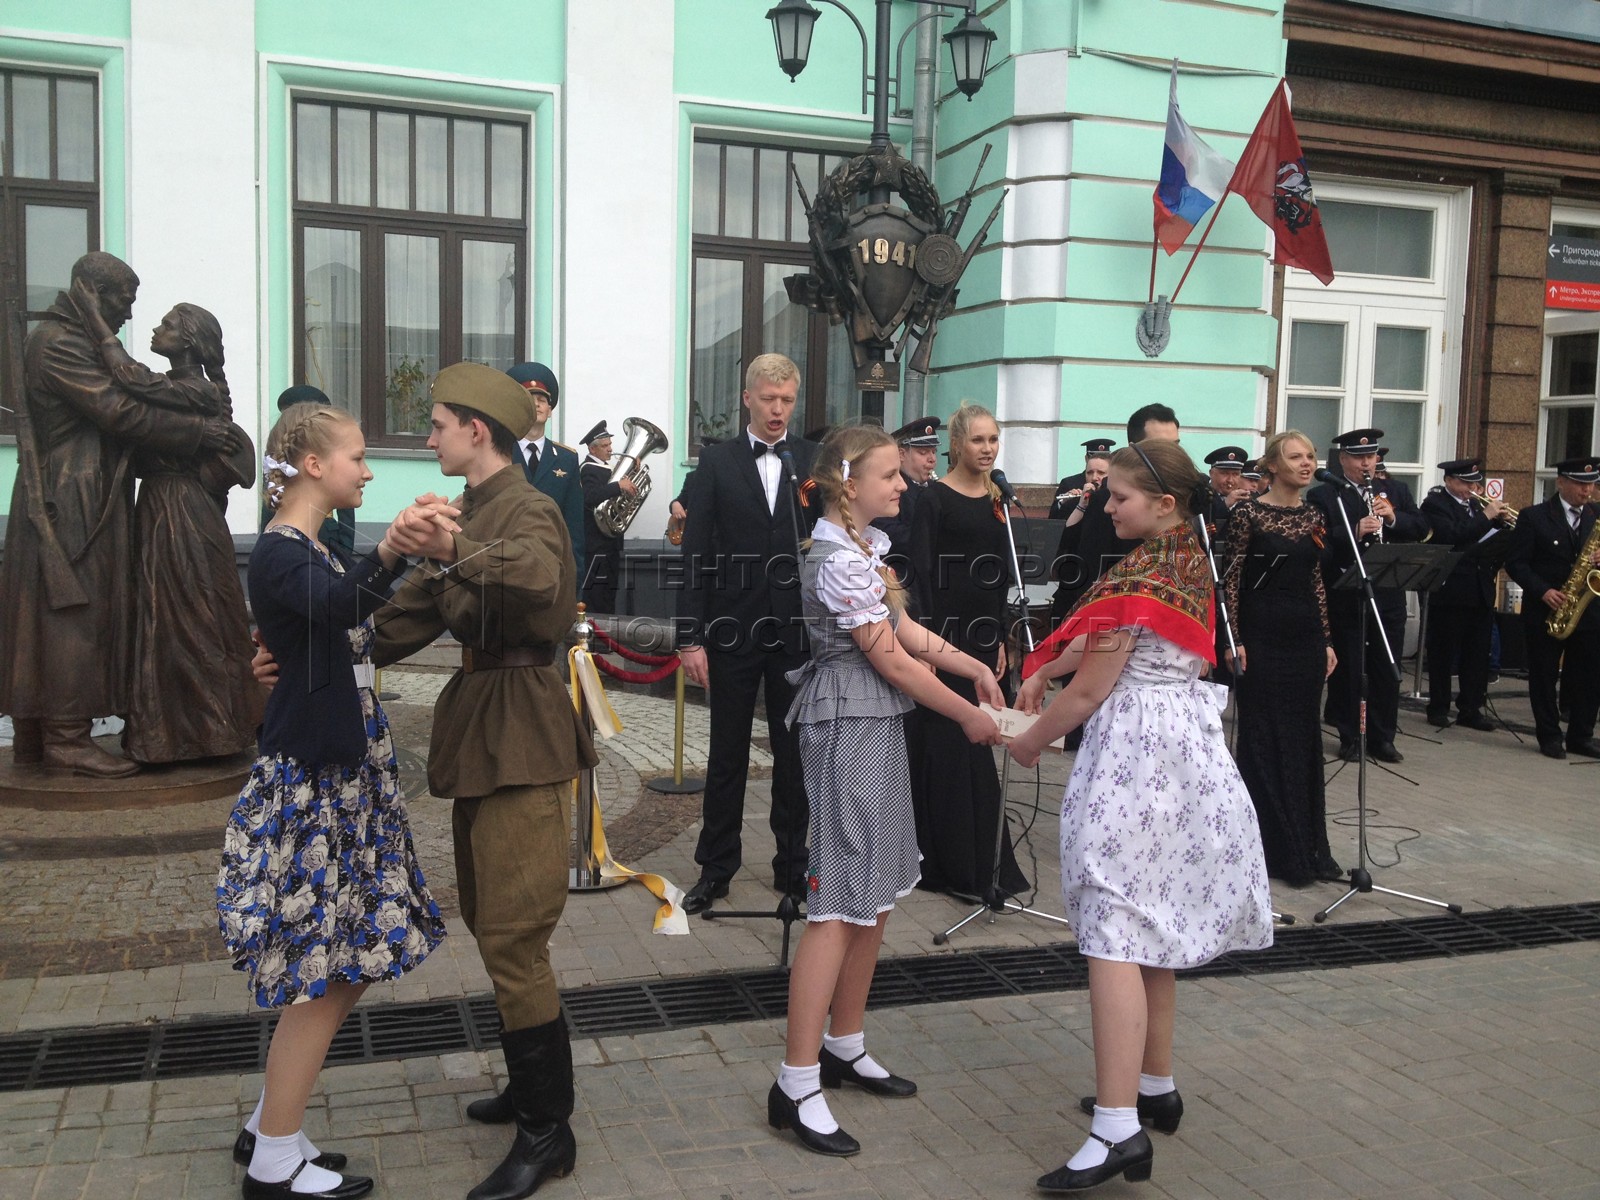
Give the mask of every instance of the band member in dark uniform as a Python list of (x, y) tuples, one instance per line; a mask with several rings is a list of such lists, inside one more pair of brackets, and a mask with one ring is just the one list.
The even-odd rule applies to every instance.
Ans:
[(584, 538), (588, 562), (582, 595), (589, 613), (615, 613), (616, 595), (621, 575), (622, 537), (609, 534), (602, 530), (596, 520), (596, 510), (599, 505), (623, 495), (635, 497), (638, 489), (631, 479), (624, 477), (613, 482), (611, 478), (612, 436), (603, 419), (579, 440), (588, 450), (580, 466), (579, 476), (584, 505)]
[(1487, 698), (1495, 577), (1510, 540), (1503, 503), (1482, 499), (1482, 460), (1473, 458), (1440, 463), (1445, 482), (1430, 490), (1419, 508), (1433, 532), (1432, 543), (1461, 551), (1462, 557), (1443, 584), (1428, 596), (1426, 651), (1429, 679), (1428, 721), (1440, 729), (1450, 724), (1452, 673), (1460, 675), (1456, 725), (1491, 732), (1495, 724), (1482, 712)]
[[(807, 805), (795, 731), (784, 725), (795, 692), (785, 675), (809, 660), (797, 575), (796, 516), (804, 538), (811, 522), (794, 508), (796, 483), (807, 479), (818, 447), (788, 432), (802, 380), (797, 365), (781, 354), (755, 356), (747, 369), (742, 399), (749, 416), (746, 431), (702, 450), (690, 489), (684, 531), (685, 587), (678, 600), (680, 654), (687, 677), (708, 690), (710, 741), (702, 827), (695, 854), (701, 873), (682, 905), (691, 916), (725, 895), (742, 861), (741, 831), (753, 720), (758, 690), (763, 693), (774, 764), (770, 824), (775, 840), (774, 885), (779, 891), (801, 892), (806, 884)], [(784, 456), (794, 463), (795, 480), (791, 480)]]
[(891, 547), (886, 561), (904, 581), (908, 576), (912, 522), (917, 504), (928, 484), (935, 479), (941, 420), (935, 416), (916, 418), (892, 433), (898, 447), (901, 473), (907, 485), (900, 498), (898, 515), (876, 519), (871, 523), (890, 537)]
[(1048, 520), (1065, 520), (1081, 503), (1087, 503), (1087, 497), (1105, 478), (1109, 470), (1110, 453), (1115, 444), (1112, 438), (1094, 438), (1082, 443), (1085, 453), (1085, 467), (1083, 471), (1063, 478), (1058, 483), (1055, 496), (1047, 515)]
[[(1248, 451), (1237, 445), (1226, 445), (1214, 450), (1204, 457), (1212, 493), (1209, 509), (1205, 515), (1207, 522), (1207, 533), (1218, 568), (1219, 578), (1227, 573), (1230, 538), (1229, 513), (1234, 506), (1254, 495), (1254, 490), (1244, 482), (1242, 471), (1248, 459)], [(1212, 675), (1213, 681), (1232, 687), (1234, 683), (1227, 631), (1219, 615), (1215, 636), (1216, 663)]]
[[(1363, 591), (1334, 590), (1337, 582), (1355, 562), (1339, 509), (1341, 505), (1363, 547), (1380, 542), (1417, 542), (1427, 540), (1431, 531), (1408, 493), (1395, 479), (1373, 485), (1372, 475), (1382, 431), (1368, 428), (1343, 432), (1334, 439), (1338, 462), (1332, 466), (1361, 491), (1320, 483), (1306, 498), (1324, 511), (1327, 531), (1322, 563), (1336, 666), (1330, 679), (1325, 717), (1338, 730), (1340, 756), (1350, 762), (1356, 758), (1360, 716), (1360, 674), (1364, 661), (1367, 674), (1368, 744), (1371, 756), (1380, 762), (1397, 763), (1404, 760), (1394, 743), (1398, 728), (1399, 683), (1383, 652), (1383, 639), (1369, 612), (1366, 646), (1360, 645), (1361, 607), (1365, 602)], [(1396, 656), (1401, 653), (1406, 620), (1406, 603), (1403, 589), (1376, 589), (1377, 607), (1388, 642)]]
[(1265, 478), (1257, 459), (1248, 459), (1241, 471), (1241, 478), (1250, 488), (1253, 495), (1260, 495), (1269, 490), (1270, 484)]
[[(1600, 462), (1591, 456), (1558, 462), (1555, 496), (1520, 511), (1505, 568), (1523, 590), (1523, 617), (1529, 672), (1529, 693), (1541, 754), (1561, 760), (1569, 753), (1600, 759), (1600, 743), (1594, 736), (1597, 713), (1600, 709), (1600, 604), (1590, 603), (1568, 638), (1556, 639), (1546, 631), (1546, 621), (1563, 606), (1565, 588), (1596, 524), (1597, 508), (1592, 502), (1600, 471)], [(1570, 717), (1564, 742), (1560, 726), (1557, 695), (1558, 677), (1564, 699), (1570, 704)], [(1600, 548), (1589, 554), (1589, 567), (1600, 568)]]

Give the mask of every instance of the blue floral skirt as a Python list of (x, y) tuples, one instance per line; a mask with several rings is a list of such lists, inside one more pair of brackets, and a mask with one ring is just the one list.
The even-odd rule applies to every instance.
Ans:
[(445, 936), (444, 920), (426, 885), (415, 855), (387, 719), (368, 689), (361, 692), (368, 730), (368, 756), (358, 767), (311, 768), (286, 755), (258, 758), (228, 821), (217, 890), (220, 929), (238, 968), (249, 976), (257, 1005), (271, 1009), (325, 994), (329, 981), (369, 982), (398, 977), (420, 964)]

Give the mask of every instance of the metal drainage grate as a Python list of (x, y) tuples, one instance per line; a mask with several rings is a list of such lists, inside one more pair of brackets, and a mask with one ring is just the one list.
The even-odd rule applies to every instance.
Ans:
[[(274, 1016), (267, 1014), (102, 1028), (75, 1028), (0, 1037), (0, 1091), (255, 1072), (263, 1070)], [(1278, 930), (1272, 948), (1224, 956), (1187, 974), (1197, 976), (1256, 975), (1460, 956), (1600, 940), (1599, 902), (1326, 926), (1297, 926)], [(562, 995), (565, 1020), (576, 1037), (616, 1036), (782, 1017), (787, 1008), (788, 975), (781, 969), (571, 988)], [(1087, 985), (1087, 965), (1070, 942), (1048, 946), (885, 959), (879, 963), (868, 1002), (875, 1008), (1080, 989)], [(326, 1061), (350, 1064), (490, 1048), (498, 1043), (498, 1019), (492, 995), (479, 995), (452, 1002), (401, 1003), (358, 1007), (335, 1037)]]

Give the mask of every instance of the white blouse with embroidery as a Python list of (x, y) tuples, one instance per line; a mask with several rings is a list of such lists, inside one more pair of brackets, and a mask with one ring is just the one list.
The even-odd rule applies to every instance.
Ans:
[(864, 531), (865, 539), (873, 550), (870, 556), (862, 553), (848, 531), (825, 518), (818, 521), (813, 530), (813, 539), (843, 544), (847, 549), (842, 553), (835, 553), (819, 567), (816, 579), (817, 594), (834, 618), (839, 629), (848, 630), (891, 618), (886, 601), (887, 586), (878, 571), (891, 544), (887, 534), (869, 525)]

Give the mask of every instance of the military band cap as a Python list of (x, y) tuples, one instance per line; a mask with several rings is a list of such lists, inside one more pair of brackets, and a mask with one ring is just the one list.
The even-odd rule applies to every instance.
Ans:
[(607, 422), (603, 420), (598, 423), (580, 439), (580, 444), (587, 446), (596, 441), (610, 439), (612, 435), (606, 426)]
[(1111, 451), (1115, 444), (1114, 439), (1104, 438), (1095, 438), (1083, 442), (1082, 444), (1087, 456), (1106, 454)]
[(939, 440), (939, 432), (942, 422), (937, 416), (924, 416), (909, 422), (893, 432), (892, 436), (899, 445), (906, 447), (937, 447)]
[(524, 362), (511, 367), (505, 374), (529, 391), (541, 392), (546, 395), (552, 408), (558, 404), (559, 394), (559, 386), (555, 373), (546, 365), (536, 362)]
[(1243, 478), (1254, 481), (1259, 480), (1263, 477), (1256, 459), (1249, 459), (1244, 463), (1241, 473)]
[(1205, 463), (1214, 468), (1225, 470), (1242, 470), (1244, 465), (1248, 458), (1248, 453), (1244, 448), (1236, 446), (1223, 446), (1213, 451), (1204, 458)]
[(1438, 467), (1446, 477), (1451, 477), (1474, 483), (1483, 481), (1484, 477), (1481, 467), (1482, 462), (1481, 458), (1464, 458), (1438, 463)]
[(440, 371), (432, 383), (433, 402), (467, 408), (497, 421), (513, 434), (521, 438), (533, 424), (537, 416), (531, 395), (503, 372), (476, 362), (459, 362)]
[(1338, 435), (1333, 440), (1333, 444), (1342, 452), (1354, 454), (1376, 454), (1380, 452), (1380, 444), (1383, 433), (1382, 429), (1370, 428), (1347, 431)]
[(1593, 456), (1564, 460), (1556, 464), (1557, 475), (1582, 483), (1600, 482), (1600, 460)]
[(331, 406), (332, 402), (325, 392), (315, 386), (303, 384), (293, 386), (283, 391), (277, 399), (277, 406), (280, 412), (286, 411), (289, 407), (299, 403), (312, 403), (325, 406)]

